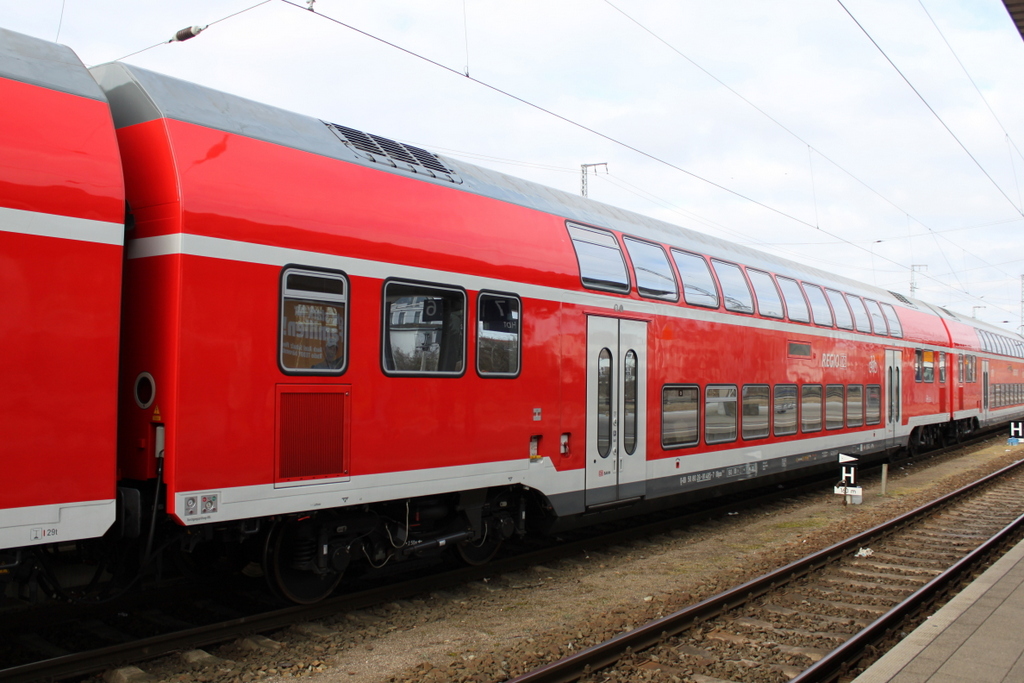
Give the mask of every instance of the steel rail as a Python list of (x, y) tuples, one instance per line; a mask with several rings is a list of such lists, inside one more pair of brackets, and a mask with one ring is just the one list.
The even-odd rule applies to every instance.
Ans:
[[(635, 630), (623, 633), (609, 640), (511, 679), (507, 683), (568, 683), (576, 680), (590, 671), (602, 668), (614, 663), (628, 651), (634, 652), (654, 646), (665, 639), (750, 601), (781, 585), (792, 581), (830, 563), (850, 550), (876, 538), (887, 535), (929, 514), (962, 496), (978, 489), (1023, 465), (1023, 459), (922, 506), (787, 565), (691, 606), (651, 622)], [(933, 594), (939, 587), (936, 578), (918, 592), (930, 587)], [(850, 656), (845, 650), (842, 655), (837, 655), (841, 662), (846, 662)], [(818, 679), (793, 679), (802, 683)], [(965, 557), (953, 566), (964, 566)], [(896, 609), (910, 610), (901, 603)], [(884, 630), (884, 625), (880, 625), (872, 631)]]

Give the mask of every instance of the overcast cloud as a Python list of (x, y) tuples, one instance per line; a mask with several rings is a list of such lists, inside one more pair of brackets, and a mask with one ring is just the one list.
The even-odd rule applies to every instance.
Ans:
[[(412, 143), (575, 193), (579, 192), (581, 163), (608, 162), (610, 173), (590, 177), (590, 197), (907, 294), (912, 264), (920, 266), (917, 297), (1013, 330), (1019, 329), (1024, 251), (1022, 204), (1024, 129), (1024, 44), (1000, 0), (842, 0), (852, 13), (985, 170), (981, 170), (836, 0), (735, 1), (599, 0), (316, 0), (313, 13), (275, 0), (218, 23), (257, 0), (34, 0), (0, 0), (0, 26), (50, 40), (67, 44), (89, 65), (108, 62), (165, 40), (186, 25), (213, 25), (192, 41), (159, 46), (128, 58), (127, 62), (271, 104)], [(426, 57), (551, 110), (694, 174), (690, 176), (315, 15), (328, 15)], [(678, 54), (702, 66), (791, 131), (787, 132)], [(926, 14), (927, 9), (999, 119), (994, 117)], [(670, 44), (666, 47), (622, 11)], [(733, 190), (730, 195), (693, 175)]]

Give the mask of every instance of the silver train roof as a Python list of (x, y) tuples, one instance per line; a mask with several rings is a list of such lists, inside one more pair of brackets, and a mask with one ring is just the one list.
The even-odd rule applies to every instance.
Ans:
[(73, 51), (68, 47), (0, 28), (0, 77), (101, 101), (105, 100), (103, 93), (84, 65)]
[[(560, 216), (570, 220), (606, 228), (749, 266), (831, 287), (896, 305), (915, 307), (942, 317), (967, 322), (1005, 335), (1007, 331), (907, 297), (896, 293), (662, 221), (509, 175), (375, 136), (123, 63), (110, 63), (90, 69), (111, 103), (115, 125), (119, 128), (160, 118), (167, 118), (191, 123), (419, 179)], [(428, 162), (425, 168), (420, 153), (425, 153), (440, 163), (442, 172)]]

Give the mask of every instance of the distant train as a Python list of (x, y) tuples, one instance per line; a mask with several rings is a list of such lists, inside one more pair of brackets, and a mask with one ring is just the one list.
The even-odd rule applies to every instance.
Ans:
[(835, 467), (838, 451), (879, 459), (900, 448), (920, 449), (1024, 415), (1024, 338), (904, 296), (364, 132), (292, 113), (117, 62), (87, 70), (68, 48), (0, 29), (0, 378), (0, 460), (0, 573), (8, 598), (78, 594), (98, 578), (130, 583), (159, 557), (175, 556), (190, 567), (258, 561), (271, 586), (289, 601), (313, 602), (331, 593), (352, 563), (380, 565), (453, 548), (469, 563), (485, 563), (507, 537), (673, 504)]

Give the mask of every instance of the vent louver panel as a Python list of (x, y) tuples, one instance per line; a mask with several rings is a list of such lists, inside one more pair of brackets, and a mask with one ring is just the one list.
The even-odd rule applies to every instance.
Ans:
[(278, 435), (278, 481), (312, 478), (337, 477), (345, 476), (347, 472), (345, 453), (345, 421), (347, 393), (333, 392), (281, 392), (279, 396)]
[(903, 295), (899, 293), (890, 290), (889, 293), (893, 295), (897, 300), (906, 305), (914, 308), (918, 308), (913, 302)]
[(384, 137), (367, 133), (337, 124), (323, 122), (344, 143), (368, 160), (455, 183), (463, 182), (456, 172), (445, 165), (432, 152)]

